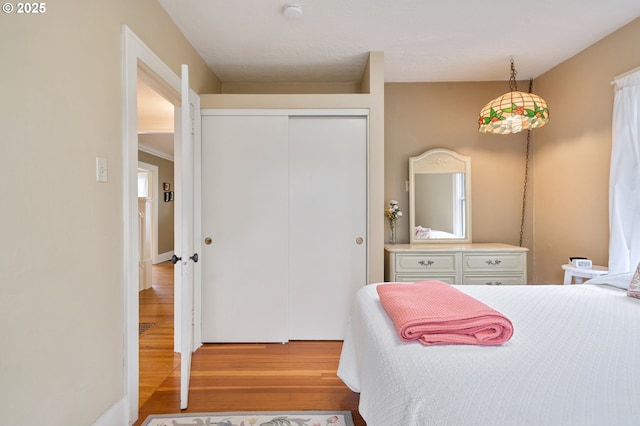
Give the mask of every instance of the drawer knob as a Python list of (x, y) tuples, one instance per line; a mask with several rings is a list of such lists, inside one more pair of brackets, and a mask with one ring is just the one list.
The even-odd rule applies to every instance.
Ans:
[(503, 262), (502, 261), (498, 259), (497, 260), (493, 261), (495, 260), (488, 260), (487, 259), (486, 264), (491, 265), (498, 265)]
[(434, 261), (430, 260), (426, 261), (422, 260), (417, 263), (421, 265), (422, 266), (430, 266), (435, 263)]

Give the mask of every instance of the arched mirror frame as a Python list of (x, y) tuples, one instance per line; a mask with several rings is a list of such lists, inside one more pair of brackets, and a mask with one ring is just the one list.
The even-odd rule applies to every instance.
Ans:
[[(457, 243), (472, 243), (471, 190), (471, 164), (470, 157), (463, 156), (453, 151), (445, 149), (433, 149), (427, 151), (420, 155), (409, 159), (409, 173), (410, 235), (410, 244)], [(427, 196), (424, 194), (416, 194), (416, 174), (442, 174), (445, 173), (464, 173), (464, 202), (465, 236), (460, 238), (418, 238), (415, 231), (416, 225), (415, 220), (416, 196), (421, 197)]]

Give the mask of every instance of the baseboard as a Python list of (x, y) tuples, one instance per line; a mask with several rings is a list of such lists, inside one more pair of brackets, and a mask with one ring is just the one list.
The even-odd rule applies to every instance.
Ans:
[(124, 426), (128, 426), (127, 418), (128, 404), (127, 399), (123, 398), (115, 403), (112, 407), (103, 414), (92, 426), (115, 426), (119, 425)]
[(175, 252), (171, 251), (170, 252), (160, 253), (155, 257), (154, 258), (154, 264), (160, 263), (171, 260), (171, 258)]

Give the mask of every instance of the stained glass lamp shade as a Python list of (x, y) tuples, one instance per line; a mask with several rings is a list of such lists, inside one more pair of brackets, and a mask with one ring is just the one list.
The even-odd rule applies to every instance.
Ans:
[(479, 115), (479, 132), (484, 133), (508, 134), (541, 127), (547, 124), (549, 120), (549, 113), (547, 105), (544, 99), (534, 94), (517, 91), (517, 87), (515, 81), (515, 70), (512, 59), (511, 64), (511, 76), (510, 83), (511, 91), (487, 103), (482, 109)]

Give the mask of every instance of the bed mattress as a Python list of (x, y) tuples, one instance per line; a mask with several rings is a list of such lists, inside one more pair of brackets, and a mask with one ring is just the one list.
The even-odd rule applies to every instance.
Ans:
[(416, 342), (407, 343), (400, 340), (390, 319), (380, 304), (374, 283), (359, 290), (343, 346), (338, 375), (353, 391), (360, 393), (359, 411), (369, 426), (486, 425), (496, 426), (545, 425), (640, 425), (640, 371), (637, 361), (640, 357), (640, 301), (627, 297), (625, 291), (607, 286), (590, 285), (572, 286), (456, 286), (461, 290), (501, 312), (513, 322), (513, 337), (501, 347), (461, 345), (426, 346)]

